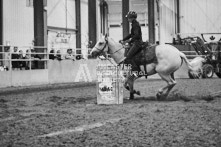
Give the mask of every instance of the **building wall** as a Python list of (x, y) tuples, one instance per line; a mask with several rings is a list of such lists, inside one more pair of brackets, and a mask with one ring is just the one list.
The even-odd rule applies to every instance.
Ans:
[(27, 6), (26, 0), (3, 0), (3, 44), (6, 45), (6, 42), (9, 41), (12, 46), (16, 45), (17, 46), (31, 46), (34, 39), (34, 24), (33, 11), (33, 7), (31, 6)]
[[(53, 49), (57, 50), (61, 50), (61, 53), (66, 53), (67, 48), (72, 48), (74, 51), (76, 48), (76, 35), (75, 33), (76, 27), (75, 0), (47, 0), (47, 24), (49, 28), (48, 35), (48, 46), (49, 50), (53, 48)], [(69, 32), (69, 35), (64, 34)], [(60, 33), (61, 35), (58, 34)]]
[[(67, 28), (75, 29), (76, 28), (75, 10), (75, 0), (47, 0), (47, 6), (48, 10), (47, 14), (48, 20), (48, 26), (52, 26), (57, 27), (66, 28), (66, 24), (67, 26)], [(66, 1), (67, 3), (67, 13), (66, 11)], [(67, 18), (67, 24), (66, 21), (66, 16)], [(66, 15), (67, 14), (67, 17)]]
[(85, 48), (83, 49), (87, 48), (88, 42), (89, 41), (88, 38), (88, 0), (81, 0), (81, 17), (82, 15), (81, 20), (81, 34), (82, 48)]
[[(122, 30), (122, 1), (120, 0), (107, 0), (108, 6), (108, 12), (109, 10), (108, 16), (109, 34), (115, 41), (119, 41), (123, 37)], [(149, 39), (148, 20), (148, 1), (146, 0), (130, 0), (129, 5), (130, 6), (129, 10), (136, 11), (138, 15), (137, 19), (139, 22), (141, 26), (142, 32), (143, 41), (148, 41)], [(155, 6), (155, 20), (156, 24), (158, 24), (157, 13), (156, 4)], [(158, 29), (156, 25), (156, 39), (154, 40), (158, 41), (159, 40)]]
[(175, 18), (176, 14), (175, 5), (175, 0), (160, 0), (159, 4), (159, 8), (160, 24), (159, 22), (160, 28), (160, 44), (169, 43), (167, 42), (172, 42), (172, 39), (177, 36), (175, 36)]
[[(221, 11), (219, 6), (221, 5), (221, 1), (219, 0), (191, 0), (193, 1), (185, 0), (180, 0), (180, 29), (181, 37), (185, 37), (189, 36), (198, 35), (201, 33), (221, 33)], [(176, 7), (176, 0), (160, 0), (159, 7), (160, 5), (160, 42), (163, 43), (172, 43), (173, 36), (174, 37), (176, 37), (176, 14), (177, 16)], [(221, 35), (213, 35), (219, 37), (219, 39)], [(209, 38), (212, 35), (208, 35)]]
[(190, 1), (184, 0), (180, 0), (180, 15), (181, 29), (181, 33), (183, 33), (183, 36), (187, 36), (190, 33), (221, 33), (221, 11), (220, 7), (221, 5), (221, 1), (219, 0), (196, 0)]
[(122, 24), (121, 25), (122, 21), (122, 4), (121, 0), (107, 0), (108, 6), (108, 24), (109, 36), (115, 40), (116, 41), (120, 41), (118, 40), (122, 39), (123, 35)]

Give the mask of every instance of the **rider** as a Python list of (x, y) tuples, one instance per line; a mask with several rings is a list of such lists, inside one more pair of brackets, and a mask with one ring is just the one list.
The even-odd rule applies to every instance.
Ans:
[[(138, 67), (133, 59), (133, 57), (137, 52), (141, 50), (141, 46), (143, 41), (142, 40), (142, 35), (141, 28), (139, 22), (135, 19), (137, 19), (137, 13), (133, 11), (129, 11), (126, 17), (131, 24), (132, 28), (131, 29), (131, 33), (122, 40), (119, 41), (120, 43), (124, 43), (122, 42), (126, 41), (130, 44), (132, 44), (131, 48), (130, 49), (126, 55), (126, 59), (125, 57), (124, 61), (129, 61), (127, 62), (131, 63), (132, 69), (133, 72), (138, 71), (141, 69)], [(133, 74), (136, 76), (138, 76), (139, 75)]]

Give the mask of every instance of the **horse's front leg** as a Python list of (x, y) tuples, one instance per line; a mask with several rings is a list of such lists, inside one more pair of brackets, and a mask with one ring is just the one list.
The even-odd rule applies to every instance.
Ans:
[[(124, 84), (125, 90), (126, 88), (129, 92), (131, 88), (129, 88), (131, 87), (127, 85), (129, 85), (128, 82), (125, 82)], [(133, 88), (133, 94), (135, 94), (140, 95), (140, 91), (136, 90)]]
[(125, 90), (126, 88), (129, 92), (130, 90), (130, 98), (128, 99), (134, 99), (134, 93), (133, 84), (130, 79), (130, 82), (128, 78), (127, 79), (124, 83)]
[(130, 98), (131, 100), (134, 99), (134, 82), (130, 82), (128, 85), (129, 85), (130, 94)]
[(130, 75), (127, 79), (127, 82), (129, 87), (130, 95), (130, 99), (134, 99), (134, 94), (140, 95), (140, 92), (135, 90), (134, 89), (134, 82), (137, 78), (133, 76)]

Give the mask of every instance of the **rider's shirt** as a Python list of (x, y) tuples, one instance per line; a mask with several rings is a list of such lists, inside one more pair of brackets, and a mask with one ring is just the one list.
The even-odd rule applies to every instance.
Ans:
[(130, 42), (128, 43), (141, 42), (142, 42), (142, 34), (140, 25), (138, 21), (137, 20), (133, 20), (131, 26), (132, 26), (131, 31), (131, 33), (123, 39), (123, 41), (127, 40), (131, 38)]

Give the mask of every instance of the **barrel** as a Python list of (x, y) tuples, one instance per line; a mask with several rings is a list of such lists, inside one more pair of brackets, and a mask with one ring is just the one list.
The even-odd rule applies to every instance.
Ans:
[(110, 65), (98, 65), (96, 70), (97, 74), (96, 91), (97, 89), (97, 104), (123, 104), (123, 72), (118, 66)]

